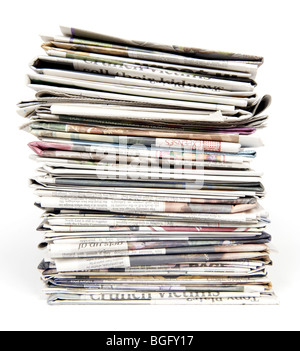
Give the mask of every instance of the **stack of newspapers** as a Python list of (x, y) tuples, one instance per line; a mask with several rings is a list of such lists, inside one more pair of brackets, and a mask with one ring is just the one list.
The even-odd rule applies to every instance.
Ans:
[(21, 128), (37, 138), (28, 145), (33, 151), (32, 157), (38, 164), (37, 174), (30, 182), (37, 198), (36, 205), (43, 210), (43, 221), (38, 229), (42, 235), (40, 247), (44, 252), (44, 258), (39, 267), (49, 304), (277, 304), (268, 272), (271, 263), (269, 243), (272, 237), (267, 233), (268, 215), (259, 202), (265, 195), (261, 172), (251, 168), (259, 147), (263, 145), (256, 131), (265, 127), (268, 117), (265, 112), (271, 101), (270, 95), (260, 96), (255, 92), (257, 71), (264, 61), (262, 57), (128, 40), (73, 28), (61, 27), (62, 34), (58, 36), (42, 36), (45, 54), (34, 59), (31, 64), (32, 72), (28, 76), (28, 86), (35, 91), (35, 100), (20, 102), (18, 111), (27, 120)]

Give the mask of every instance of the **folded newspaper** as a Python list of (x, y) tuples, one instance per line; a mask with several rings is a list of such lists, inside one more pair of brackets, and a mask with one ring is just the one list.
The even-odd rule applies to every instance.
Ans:
[(58, 36), (42, 36), (44, 55), (37, 56), (30, 64), (32, 71), (27, 77), (28, 86), (35, 91), (34, 100), (19, 103), (18, 112), (26, 119), (21, 128), (35, 138), (29, 146), (38, 165), (37, 174), (29, 181), (36, 196), (36, 205), (43, 210), (42, 222), (38, 229), (41, 234), (39, 249), (44, 250), (44, 258), (39, 267), (49, 304), (264, 304), (278, 304), (268, 273), (268, 267), (272, 264), (269, 245), (271, 237), (267, 232), (269, 216), (259, 203), (265, 195), (262, 173), (252, 169), (252, 163), (262, 142), (256, 131), (265, 127), (268, 119), (266, 111), (271, 102), (270, 95), (260, 96), (255, 92), (257, 71), (263, 63), (263, 57), (128, 40), (74, 28), (61, 27), (62, 34)]

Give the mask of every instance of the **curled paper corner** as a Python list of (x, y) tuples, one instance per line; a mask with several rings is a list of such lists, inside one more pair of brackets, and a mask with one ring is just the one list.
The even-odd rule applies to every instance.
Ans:
[(272, 102), (272, 97), (269, 95), (267, 94), (262, 97), (263, 98), (258, 99), (257, 103), (255, 104), (253, 109), (252, 112), (254, 116), (258, 116), (259, 115), (268, 109)]
[(34, 151), (37, 155), (41, 156), (43, 153), (42, 149), (39, 146), (38, 142), (30, 142), (28, 145), (30, 149)]

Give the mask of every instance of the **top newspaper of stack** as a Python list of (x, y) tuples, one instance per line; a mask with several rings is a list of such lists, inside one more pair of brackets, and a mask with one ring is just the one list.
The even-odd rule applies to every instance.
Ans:
[(30, 116), (34, 111), (38, 112), (36, 118), (58, 121), (68, 117), (67, 121), (76, 121), (76, 116), (85, 117), (90, 123), (102, 117), (102, 122), (118, 124), (126, 122), (129, 127), (142, 126), (145, 122), (152, 127), (159, 126), (188, 130), (230, 129), (241, 134), (248, 134), (264, 124), (267, 118), (263, 113), (270, 103), (270, 96), (258, 97), (255, 91), (256, 84), (255, 79), (259, 67), (263, 62), (263, 58), (254, 56), (210, 51), (200, 49), (140, 42), (122, 39), (71, 28), (62, 27), (63, 36), (49, 37), (43, 36), (44, 42), (42, 46), (48, 56), (38, 56), (31, 64), (34, 73), (28, 75), (29, 86), (36, 90), (37, 101), (20, 104), (23, 115)]

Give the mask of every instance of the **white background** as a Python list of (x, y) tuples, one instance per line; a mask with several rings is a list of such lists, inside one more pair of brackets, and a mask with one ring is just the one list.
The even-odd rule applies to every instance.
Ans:
[[(300, 236), (299, 229), (299, 174), (297, 168), (299, 161), (299, 53), (299, 1), (255, 0), (248, 1), (232, 0), (184, 0), (137, 1), (127, 0), (101, 1), (97, 0), (46, 1), (7, 1), (1, 11), (1, 77), (1, 160), (0, 285), (0, 330), (171, 330), (299, 330), (299, 294), (300, 290), (299, 269)], [(260, 69), (257, 79), (259, 94), (270, 93), (274, 99), (270, 111), (269, 128), (262, 133), (266, 146), (258, 152), (258, 164), (265, 173), (264, 181), (268, 191), (264, 205), (270, 213), (273, 222), (268, 231), (273, 235), (272, 254), (274, 265), (270, 273), (276, 292), (281, 302), (280, 306), (148, 306), (144, 307), (134, 306), (73, 306), (49, 307), (41, 293), (42, 284), (36, 267), (43, 255), (37, 248), (40, 236), (35, 230), (39, 223), (41, 212), (33, 206), (34, 199), (28, 186), (28, 178), (34, 174), (35, 165), (28, 159), (30, 152), (26, 145), (33, 138), (17, 129), (23, 121), (16, 113), (16, 103), (35, 96), (25, 85), (25, 74), (29, 72), (28, 64), (37, 54), (42, 54), (40, 34), (59, 34), (59, 25), (68, 25), (129, 38), (259, 55), (265, 56), (265, 63)]]

